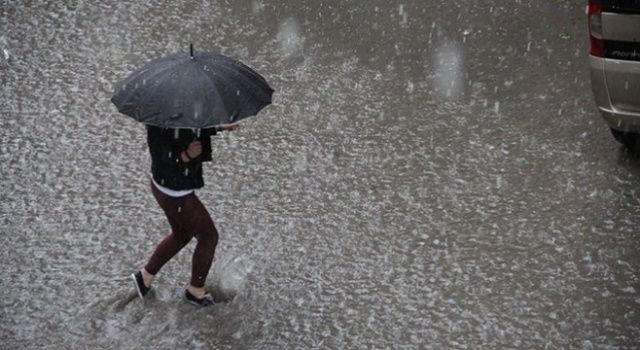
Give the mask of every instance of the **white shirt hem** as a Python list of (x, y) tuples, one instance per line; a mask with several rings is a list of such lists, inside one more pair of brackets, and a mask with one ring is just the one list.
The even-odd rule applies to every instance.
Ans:
[(173, 190), (162, 186), (157, 183), (153, 178), (153, 176), (150, 176), (153, 183), (159, 191), (171, 197), (182, 197), (190, 194), (194, 192), (194, 190), (193, 189), (189, 190)]

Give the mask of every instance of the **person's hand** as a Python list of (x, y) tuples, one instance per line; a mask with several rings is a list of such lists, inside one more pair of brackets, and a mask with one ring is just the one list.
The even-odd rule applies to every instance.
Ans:
[(219, 125), (217, 128), (218, 131), (233, 131), (239, 128), (240, 126), (240, 122), (234, 122), (236, 123), (225, 124)]
[(193, 140), (189, 145), (187, 149), (183, 153), (182, 160), (186, 162), (197, 157), (201, 154), (202, 154), (202, 145), (200, 141), (198, 140)]

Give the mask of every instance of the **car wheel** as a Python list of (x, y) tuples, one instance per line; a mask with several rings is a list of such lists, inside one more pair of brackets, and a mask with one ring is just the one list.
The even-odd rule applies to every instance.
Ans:
[(626, 132), (618, 130), (611, 128), (611, 132), (616, 140), (625, 146), (630, 150), (636, 152), (640, 149), (640, 134), (632, 132)]

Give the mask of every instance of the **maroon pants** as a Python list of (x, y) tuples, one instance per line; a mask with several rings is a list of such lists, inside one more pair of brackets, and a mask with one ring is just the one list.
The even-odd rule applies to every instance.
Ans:
[(160, 241), (145, 267), (146, 271), (154, 275), (194, 237), (198, 240), (194, 251), (192, 263), (191, 285), (195, 287), (204, 287), (205, 281), (213, 260), (215, 250), (218, 240), (218, 233), (213, 221), (205, 207), (194, 193), (181, 197), (172, 197), (160, 192), (152, 182), (151, 186), (154, 197), (167, 216), (172, 232)]

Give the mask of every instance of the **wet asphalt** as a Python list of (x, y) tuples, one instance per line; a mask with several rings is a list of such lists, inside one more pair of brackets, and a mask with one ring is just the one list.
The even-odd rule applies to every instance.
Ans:
[[(158, 348), (223, 349), (476, 349), (517, 348), (634, 349), (640, 345), (640, 264), (638, 232), (640, 159), (615, 142), (591, 99), (588, 66), (588, 44), (583, 1), (354, 1), (240, 1), (199, 2), (0, 1), (0, 347), (10, 349)], [(197, 48), (231, 55), (257, 69), (275, 87), (274, 103), (234, 133), (215, 137), (214, 162), (205, 169), (206, 187), (198, 192), (222, 234), (207, 287), (227, 302), (200, 311), (180, 299), (190, 271), (192, 243), (163, 269), (147, 302), (139, 303), (128, 275), (142, 265), (168, 227), (148, 188), (149, 159), (143, 127), (117, 112), (109, 102), (115, 82), (148, 60), (187, 48), (192, 41)]]

